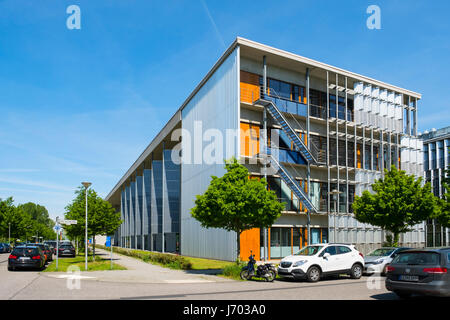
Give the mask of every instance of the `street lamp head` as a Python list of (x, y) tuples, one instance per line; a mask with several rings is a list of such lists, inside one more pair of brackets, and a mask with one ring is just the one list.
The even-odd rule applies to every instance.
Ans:
[(86, 189), (90, 187), (89, 186), (93, 183), (87, 182), (82, 182), (82, 184)]
[(334, 189), (330, 192), (329, 193), (329, 194), (334, 195), (340, 194), (344, 192), (342, 192), (337, 190), (338, 189)]
[(338, 195), (343, 193), (343, 192), (336, 190), (338, 189), (334, 189), (330, 192), (328, 193), (331, 195), (332, 195), (334, 201), (338, 200), (337, 199), (337, 197)]

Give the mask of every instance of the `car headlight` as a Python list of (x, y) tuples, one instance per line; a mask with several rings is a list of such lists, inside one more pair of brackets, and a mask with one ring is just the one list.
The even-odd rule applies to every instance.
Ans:
[(306, 263), (308, 261), (304, 260), (301, 260), (296, 262), (291, 266), (294, 267), (298, 267)]
[(373, 264), (377, 264), (375, 265), (380, 264), (384, 262), (384, 259), (381, 259), (373, 261)]

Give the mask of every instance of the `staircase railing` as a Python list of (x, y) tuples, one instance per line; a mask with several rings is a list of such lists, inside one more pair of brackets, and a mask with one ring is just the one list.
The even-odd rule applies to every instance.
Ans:
[[(283, 119), (286, 123), (288, 128), (295, 134), (311, 155), (313, 163), (321, 162), (319, 163), (325, 163), (324, 150), (322, 150), (309, 138), (309, 144), (300, 138), (295, 130), (291, 126), (290, 122), (293, 122), (301, 131), (306, 132), (306, 130), (302, 124), (296, 119), (292, 113), (288, 112), (286, 105), (286, 110), (280, 110), (275, 102), (270, 98), (274, 98), (282, 101), (286, 101), (286, 103), (297, 103), (286, 100), (286, 99), (281, 97), (273, 88), (270, 88), (270, 94), (264, 93), (263, 87), (261, 87), (260, 96), (262, 99), (269, 100), (272, 104), (274, 108), (278, 111)], [(285, 132), (288, 136), (289, 136), (289, 132)], [(288, 117), (289, 121), (285, 118)]]
[[(283, 165), (278, 162), (276, 158), (272, 154), (271, 149), (268, 149), (268, 153), (267, 156), (269, 161), (273, 164), (280, 175), (284, 181), (288, 186), (294, 193), (299, 200), (303, 203), (310, 212), (317, 212), (317, 208), (315, 206), (311, 201), (309, 195), (298, 183), (285, 168)], [(303, 176), (302, 178), (306, 181), (306, 177)]]

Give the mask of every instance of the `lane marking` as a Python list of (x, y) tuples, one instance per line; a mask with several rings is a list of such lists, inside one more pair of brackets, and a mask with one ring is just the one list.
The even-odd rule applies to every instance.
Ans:
[(165, 283), (179, 284), (184, 283), (209, 283), (214, 282), (216, 281), (206, 280), (200, 280), (193, 279), (189, 280), (164, 280)]

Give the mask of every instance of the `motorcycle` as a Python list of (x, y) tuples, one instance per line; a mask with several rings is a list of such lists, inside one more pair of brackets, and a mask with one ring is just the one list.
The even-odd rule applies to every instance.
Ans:
[(254, 277), (264, 278), (266, 282), (273, 282), (276, 277), (276, 270), (275, 266), (269, 263), (257, 266), (256, 271), (255, 268), (256, 261), (253, 256), (252, 251), (247, 266), (243, 266), (241, 273), (240, 272), (241, 279), (245, 280), (249, 280)]

